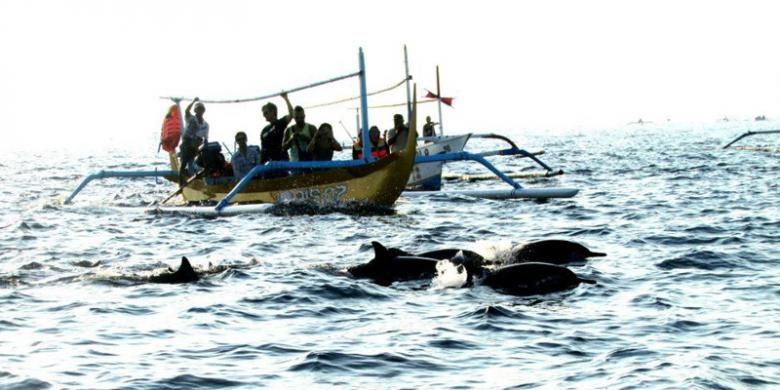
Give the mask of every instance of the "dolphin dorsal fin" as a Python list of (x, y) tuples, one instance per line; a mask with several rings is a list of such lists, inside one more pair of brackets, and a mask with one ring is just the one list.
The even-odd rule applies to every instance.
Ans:
[(182, 256), (181, 263), (179, 268), (178, 271), (184, 271), (188, 270), (192, 271), (193, 270), (192, 266), (190, 262), (186, 256)]
[(388, 259), (391, 257), (387, 248), (380, 243), (375, 241), (372, 241), (371, 243), (375, 253), (375, 257), (373, 257), (377, 260), (383, 261)]

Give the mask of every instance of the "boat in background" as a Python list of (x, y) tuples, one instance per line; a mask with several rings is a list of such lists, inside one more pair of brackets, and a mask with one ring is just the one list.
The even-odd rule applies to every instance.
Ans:
[[(419, 190), (436, 191), (441, 189), (442, 183), (442, 168), (445, 162), (430, 162), (426, 163), (416, 163), (413, 168), (412, 172), (406, 187), (407, 190)], [(417, 156), (426, 156), (444, 154), (454, 152), (462, 152), (471, 135), (470, 134), (455, 136), (446, 136), (436, 137), (432, 140), (426, 139), (425, 143), (417, 145)]]

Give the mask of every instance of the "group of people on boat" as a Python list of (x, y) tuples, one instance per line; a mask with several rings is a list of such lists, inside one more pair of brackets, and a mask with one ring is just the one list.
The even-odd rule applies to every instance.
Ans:
[[(195, 172), (193, 163), (202, 168), (199, 174), (213, 176), (232, 176), (237, 179), (246, 175), (254, 166), (273, 161), (331, 161), (335, 151), (341, 151), (342, 147), (335, 139), (332, 126), (328, 123), (323, 123), (318, 127), (307, 122), (304, 108), (300, 106), (293, 107), (286, 93), (280, 94), (287, 107), (288, 115), (279, 117), (277, 106), (270, 102), (263, 105), (261, 111), (264, 118), (268, 123), (260, 132), (260, 146), (249, 144), (247, 134), (243, 131), (238, 131), (235, 135), (236, 151), (232, 154), (230, 162), (225, 161), (219, 143), (209, 141), (209, 125), (204, 116), (206, 110), (204, 104), (196, 97), (185, 109), (186, 126), (181, 138), (180, 151), (180, 184), (184, 184), (184, 178)], [(403, 116), (397, 113), (394, 117), (394, 127), (386, 131), (384, 137), (380, 137), (380, 129), (376, 126), (372, 126), (369, 131), (371, 154), (374, 158), (382, 158), (397, 150), (401, 150), (406, 144), (409, 134), (409, 128), (405, 125)], [(359, 135), (353, 146), (353, 159), (362, 159), (362, 141)], [(272, 178), (288, 176), (288, 171), (273, 171), (265, 174), (263, 178)]]
[[(369, 139), (371, 154), (373, 158), (383, 158), (393, 152), (401, 150), (405, 147), (409, 134), (409, 128), (405, 125), (403, 116), (400, 114), (395, 114), (393, 118), (394, 122), (394, 128), (385, 131), (384, 136), (380, 136), (380, 129), (376, 126), (369, 127)], [(353, 146), (353, 159), (361, 159), (363, 146), (362, 140), (359, 133), (357, 139)]]

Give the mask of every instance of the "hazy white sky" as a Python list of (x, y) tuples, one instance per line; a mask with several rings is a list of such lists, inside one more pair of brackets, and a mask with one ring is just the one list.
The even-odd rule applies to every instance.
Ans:
[[(568, 1), (502, 2), (408, 1), (376, 2), (362, 1), (5, 1), (0, 2), (0, 111), (6, 148), (21, 143), (117, 145), (132, 143), (155, 145), (167, 103), (160, 95), (197, 95), (203, 98), (233, 98), (261, 95), (356, 71), (358, 46), (366, 51), (369, 90), (387, 87), (403, 78), (403, 43), (409, 47), (411, 72), (422, 88), (435, 88), (434, 65), (441, 65), (443, 95), (456, 97), (454, 109), (444, 109), (447, 133), (470, 131), (515, 131), (519, 129), (609, 126), (635, 120), (713, 121), (722, 117), (780, 116), (780, 3), (769, 1)], [(239, 128), (256, 140), (263, 125), (258, 103), (233, 106), (208, 105), (206, 114), (214, 135), (228, 141)], [(357, 94), (357, 78), (322, 89), (291, 95), (293, 104), (309, 105)], [(346, 138), (337, 124), (341, 121), (352, 130), (355, 122), (351, 104), (326, 110), (309, 110), (308, 119), (315, 123), (328, 121), (336, 125), (336, 135)], [(392, 125), (391, 114), (398, 110), (373, 110), (370, 122), (386, 129)], [(400, 88), (394, 94), (370, 100), (370, 105), (402, 101), (406, 96)], [(434, 104), (421, 107), (421, 114), (435, 114)]]

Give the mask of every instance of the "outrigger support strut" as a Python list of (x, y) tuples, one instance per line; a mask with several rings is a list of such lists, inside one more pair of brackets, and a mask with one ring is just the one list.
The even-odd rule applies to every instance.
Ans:
[(460, 161), (469, 160), (478, 162), (495, 174), (496, 176), (516, 189), (522, 189), (522, 186), (507, 175), (498, 169), (483, 157), (479, 154), (464, 152), (456, 152), (454, 153), (447, 153), (428, 156), (417, 156), (415, 160), (415, 164), (422, 163), (444, 161)]
[(743, 138), (754, 135), (759, 134), (769, 134), (780, 133), (780, 130), (765, 130), (763, 131), (749, 131), (741, 135), (735, 139), (724, 146), (723, 149), (725, 149)]
[(66, 204), (70, 204), (77, 194), (81, 191), (92, 181), (96, 179), (111, 178), (132, 178), (155, 177), (178, 177), (178, 172), (168, 170), (140, 171), (107, 171), (101, 170), (101, 171), (88, 175), (63, 203)]
[(489, 133), (491, 134), (472, 134), (471, 137), (474, 138), (480, 138), (497, 139), (502, 140), (508, 143), (512, 147), (509, 149), (507, 149), (505, 153), (501, 153), (501, 155), (518, 155), (529, 158), (538, 164), (546, 170), (551, 172), (554, 170), (548, 166), (540, 160), (536, 158), (534, 154), (530, 153), (525, 150), (521, 149), (512, 141), (508, 138), (504, 136), (497, 134)]

